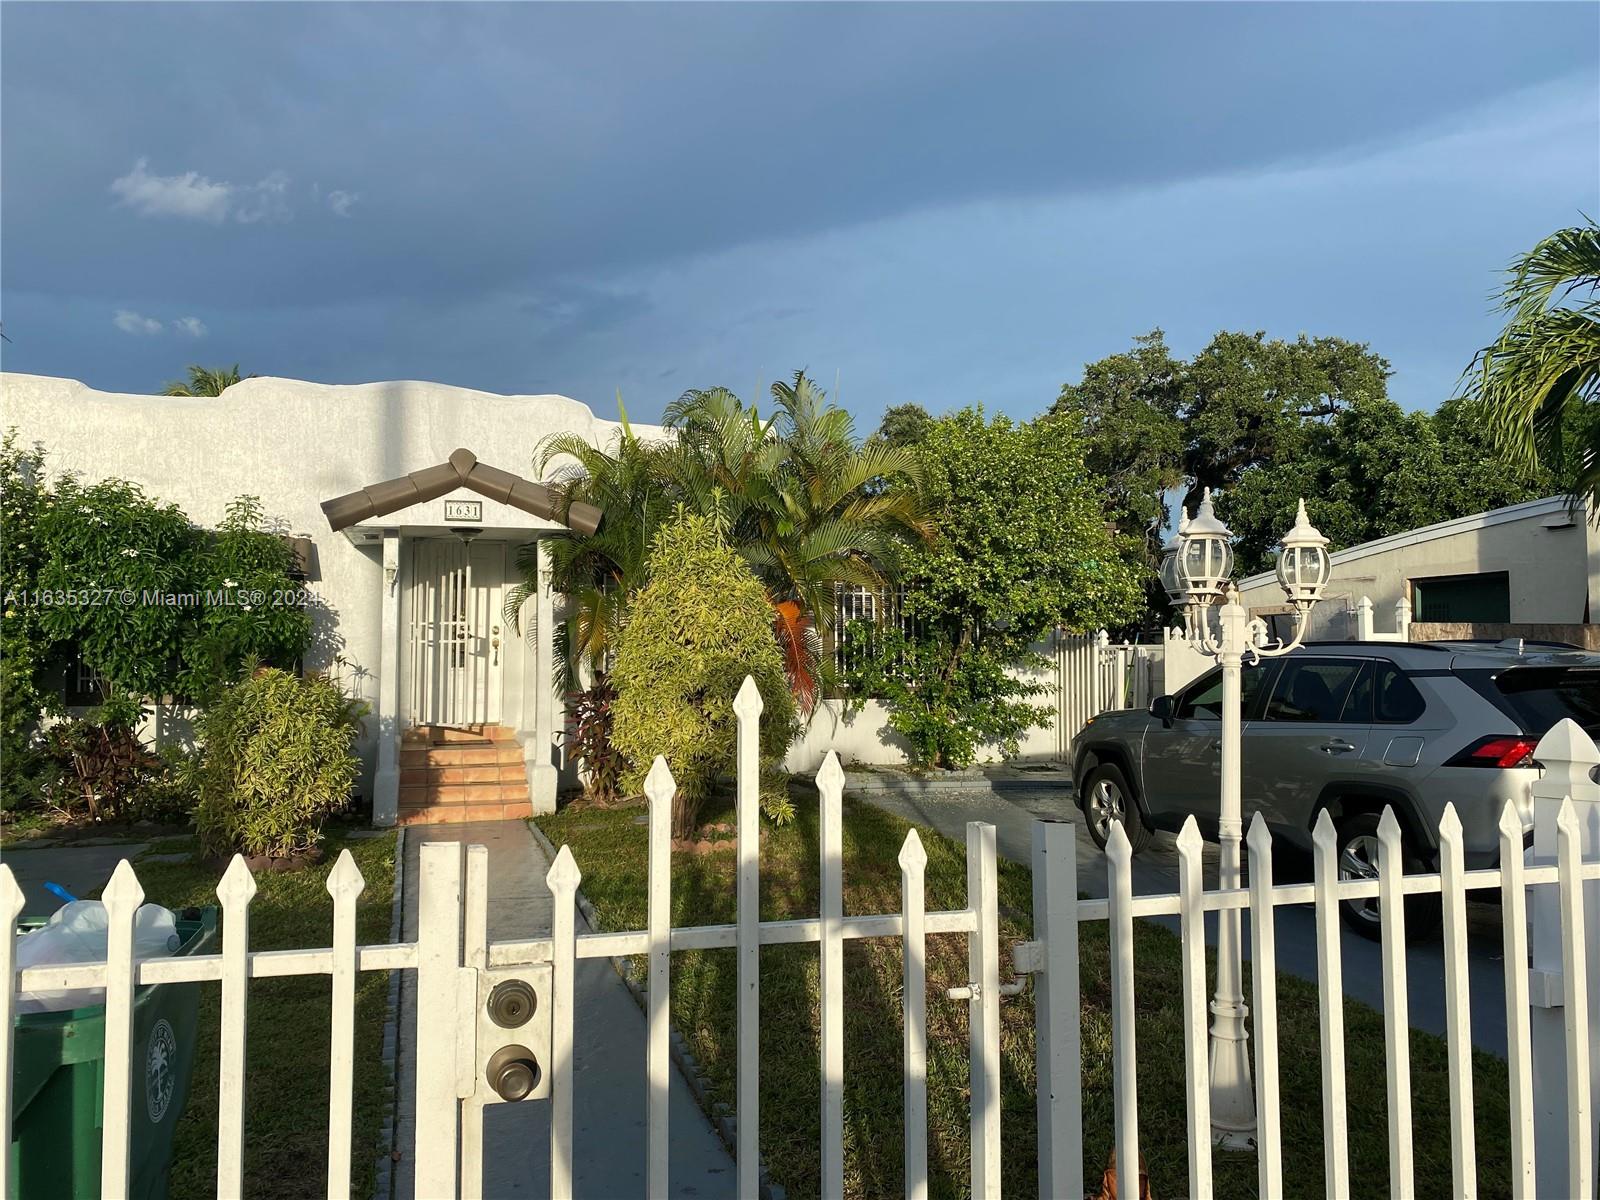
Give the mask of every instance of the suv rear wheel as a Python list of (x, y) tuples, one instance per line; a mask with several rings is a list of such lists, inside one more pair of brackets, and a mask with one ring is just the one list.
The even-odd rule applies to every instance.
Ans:
[(1120, 768), (1113, 763), (1101, 763), (1085, 777), (1082, 807), (1091, 837), (1099, 848), (1105, 849), (1113, 823), (1122, 823), (1133, 853), (1139, 853), (1149, 842), (1153, 832), (1144, 823), (1132, 790)]
[[(1337, 868), (1339, 881), (1378, 879), (1379, 845), (1378, 827), (1380, 819), (1375, 813), (1358, 813), (1342, 818), (1337, 825)], [(1378, 898), (1374, 896), (1342, 900), (1339, 905), (1340, 915), (1347, 926), (1370, 940), (1381, 940), (1381, 912)], [(1406, 900), (1406, 934), (1409, 942), (1431, 935), (1440, 925), (1440, 911), (1437, 895), (1413, 895)], [(1421, 873), (1430, 869), (1413, 855), (1402, 841), (1407, 873)]]

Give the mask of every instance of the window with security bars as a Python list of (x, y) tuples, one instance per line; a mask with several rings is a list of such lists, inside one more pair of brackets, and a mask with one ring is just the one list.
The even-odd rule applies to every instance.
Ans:
[[(841, 689), (848, 672), (866, 665), (866, 657), (876, 651), (876, 642), (871, 630), (888, 626), (898, 627), (904, 632), (909, 632), (902, 610), (903, 594), (899, 591), (840, 584), (835, 587), (833, 622), (830, 648)], [(845, 631), (851, 622), (860, 621), (869, 628), (866, 646), (846, 644)]]
[(1418, 579), (1412, 581), (1413, 620), (1425, 622), (1477, 623), (1505, 623), (1510, 621), (1508, 572), (1489, 572)]

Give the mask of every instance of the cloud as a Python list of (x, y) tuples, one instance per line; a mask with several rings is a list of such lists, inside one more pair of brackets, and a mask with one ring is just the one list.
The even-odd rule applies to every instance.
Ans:
[(360, 194), (341, 190), (333, 190), (328, 193), (327, 200), (329, 208), (339, 217), (349, 217), (352, 206), (360, 199)]
[(135, 335), (152, 335), (162, 333), (164, 326), (160, 321), (126, 309), (117, 310), (112, 323), (121, 331)]
[(199, 318), (192, 316), (176, 318), (171, 325), (175, 331), (194, 338), (204, 337), (208, 332), (208, 328)]
[(181, 175), (167, 176), (151, 175), (148, 170), (148, 160), (139, 158), (131, 171), (113, 181), (110, 189), (122, 205), (133, 208), (141, 216), (195, 219), (219, 223), (225, 219), (232, 200), (233, 185), (213, 181), (192, 171)]
[(245, 185), (213, 180), (194, 171), (167, 176), (150, 173), (147, 158), (140, 158), (128, 173), (112, 181), (110, 190), (121, 206), (130, 207), (141, 217), (169, 217), (220, 224), (230, 219), (243, 224), (288, 220), (294, 215), (287, 201), (290, 177), (276, 169), (255, 184)]

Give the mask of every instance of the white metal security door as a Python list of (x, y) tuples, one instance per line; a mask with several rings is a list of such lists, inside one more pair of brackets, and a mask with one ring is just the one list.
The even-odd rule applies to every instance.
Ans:
[(409, 717), (413, 724), (462, 726), (498, 723), (501, 714), (502, 658), (506, 648), (501, 627), (501, 609), (505, 579), (505, 544), (475, 541), (470, 545), (457, 538), (417, 539), (413, 544), (409, 612)]

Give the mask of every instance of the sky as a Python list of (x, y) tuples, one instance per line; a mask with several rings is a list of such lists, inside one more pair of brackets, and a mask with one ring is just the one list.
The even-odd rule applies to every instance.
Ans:
[(747, 398), (802, 367), (833, 390), (867, 432), (886, 406), (917, 401), (936, 413), (975, 402), (1023, 418), (1044, 410), (1081, 368), (1158, 326), (1185, 356), (1226, 328), (1363, 340), (1393, 365), (1390, 395), (1411, 408), (1437, 405), (1499, 325), (1491, 297), (1508, 259), (1552, 230), (1600, 213), (1600, 4), (1199, 4), (33, 4), (0, 5), (0, 363), (6, 370), (68, 376), (106, 390), (153, 392), (192, 363), (336, 383), (419, 378), (508, 393), (562, 392), (612, 417), (619, 391), (631, 417), (650, 419), (686, 388), (726, 385)]

